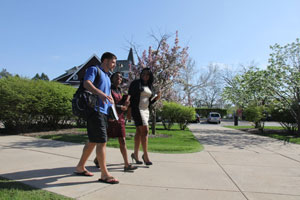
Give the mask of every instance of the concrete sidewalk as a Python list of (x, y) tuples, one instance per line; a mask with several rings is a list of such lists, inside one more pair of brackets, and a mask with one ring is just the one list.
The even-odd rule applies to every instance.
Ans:
[(110, 185), (97, 182), (100, 173), (93, 163), (94, 154), (88, 162), (87, 169), (95, 173), (95, 177), (82, 177), (73, 175), (74, 167), (77, 163), (81, 154), (83, 145), (19, 136), (0, 136), (0, 176), (19, 181), (33, 186), (77, 199), (93, 199), (120, 200), (128, 199), (132, 200), (149, 199), (172, 199), (237, 200), (261, 200), (266, 199), (279, 200), (300, 200), (300, 145), (289, 144), (265, 137), (249, 135), (242, 132), (214, 125), (194, 124), (189, 127), (205, 147), (203, 152), (188, 154), (165, 154), (151, 153), (150, 157), (154, 165), (149, 167), (142, 165), (133, 173), (124, 173), (121, 154), (118, 149), (107, 148), (107, 160), (109, 172), (121, 181), (119, 185)]

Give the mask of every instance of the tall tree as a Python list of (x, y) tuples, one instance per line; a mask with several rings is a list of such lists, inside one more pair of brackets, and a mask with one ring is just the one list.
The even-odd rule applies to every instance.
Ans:
[(258, 105), (262, 103), (267, 97), (266, 90), (266, 80), (264, 79), (265, 75), (265, 71), (250, 67), (252, 68), (248, 69), (245, 73), (240, 75), (236, 75), (234, 78), (227, 82), (227, 86), (224, 89), (223, 96), (228, 100), (229, 100), (236, 105), (243, 108), (248, 106), (250, 104), (254, 104)]
[(4, 67), (0, 73), (0, 78), (3, 77), (8, 77), (13, 75), (11, 74), (10, 74)]
[(281, 46), (278, 44), (271, 46), (273, 53), (270, 54), (270, 56), (267, 76), (269, 81), (268, 89), (271, 93), (274, 99), (276, 100), (277, 106), (285, 109), (289, 111), (297, 123), (298, 125), (298, 134), (300, 134), (300, 42), (298, 37), (295, 42)]
[(195, 61), (194, 61), (190, 58), (189, 58), (187, 63), (184, 67), (180, 69), (180, 72), (179, 77), (177, 81), (177, 85), (178, 85), (176, 93), (178, 94), (180, 103), (182, 103), (188, 106), (194, 106), (197, 99), (199, 99), (198, 95), (197, 94), (199, 90), (207, 86), (211, 78), (216, 71), (216, 68), (213, 67), (211, 68), (208, 67), (208, 72), (200, 71), (196, 71), (195, 66)]
[[(259, 112), (257, 111), (264, 112), (266, 107), (267, 106), (273, 103), (270, 99), (270, 94), (267, 89), (268, 81), (266, 77), (267, 72), (264, 70), (260, 70), (253, 66), (252, 66), (245, 70), (244, 74), (239, 74), (231, 79), (227, 79), (227, 84), (223, 91), (222, 95), (223, 95), (224, 99), (229, 100), (239, 108), (249, 110), (248, 114), (253, 112), (251, 111)], [(253, 118), (251, 119), (255, 119), (254, 123), (257, 128), (263, 127), (264, 124), (262, 120), (262, 117), (258, 118)]]
[(47, 75), (43, 73), (42, 73), (40, 77), (41, 80), (49, 81), (49, 79)]
[(41, 77), (40, 76), (37, 72), (36, 75), (31, 79), (34, 80), (40, 80)]
[(137, 67), (133, 68), (131, 74), (130, 72), (130, 77), (131, 81), (134, 79), (139, 77), (139, 74), (142, 69), (148, 67), (150, 68), (155, 78), (154, 87), (162, 92), (162, 99), (171, 100), (174, 98), (173, 89), (174, 83), (179, 80), (179, 75), (180, 69), (185, 66), (188, 55), (187, 51), (188, 47), (182, 48), (179, 45), (178, 32), (176, 32), (175, 40), (174, 42), (174, 46), (172, 47), (168, 44), (168, 40), (171, 36), (164, 35), (159, 39), (153, 35), (153, 37), (157, 43), (157, 46), (153, 48), (151, 45), (148, 50), (143, 51), (142, 55), (137, 54), (138, 59), (138, 63)]
[[(223, 84), (222, 73), (218, 64), (214, 64), (212, 63), (207, 66), (206, 75), (205, 73), (201, 76), (199, 80), (202, 80), (202, 87), (199, 88), (197, 98), (198, 102), (202, 102), (202, 105), (207, 106), (205, 107), (211, 108), (217, 104), (220, 108), (223, 104), (223, 102), (221, 94), (223, 88)], [(202, 78), (205, 77), (205, 79)]]
[(47, 75), (43, 73), (40, 75), (38, 73), (31, 79), (34, 80), (42, 80), (49, 81), (49, 79)]
[[(162, 94), (162, 100), (166, 100), (171, 101), (177, 98), (173, 91), (174, 82), (178, 81), (180, 69), (181, 69), (186, 65), (186, 61), (188, 57), (187, 47), (182, 48), (179, 44), (178, 32), (176, 30), (174, 45), (170, 46), (168, 43), (169, 36), (165, 34), (158, 38), (153, 35), (152, 36), (157, 44), (155, 47), (149, 46), (148, 51), (144, 50), (141, 56), (137, 51), (135, 46), (133, 46), (138, 58), (138, 63), (137, 67), (133, 67), (129, 77), (131, 82), (134, 79), (139, 77), (140, 71), (144, 68), (150, 68), (153, 74), (155, 79), (154, 83), (154, 87), (157, 91), (160, 90)], [(155, 127), (155, 118), (156, 111), (155, 113), (156, 108), (163, 105), (159, 103), (154, 106), (153, 118), (152, 120)], [(152, 127), (152, 131), (156, 131), (154, 127)]]

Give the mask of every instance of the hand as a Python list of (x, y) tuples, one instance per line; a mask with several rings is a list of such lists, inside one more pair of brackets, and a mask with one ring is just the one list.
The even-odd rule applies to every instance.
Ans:
[(111, 122), (115, 122), (117, 120), (111, 119), (109, 117), (108, 121)]
[(99, 96), (100, 98), (104, 104), (108, 103), (107, 100), (112, 104), (114, 104), (114, 101), (112, 97), (107, 95), (103, 93), (100, 95)]
[(129, 99), (128, 101), (127, 99), (124, 104), (127, 108), (128, 107), (130, 103)]
[(120, 107), (122, 111), (126, 111), (128, 107), (126, 106), (122, 106)]

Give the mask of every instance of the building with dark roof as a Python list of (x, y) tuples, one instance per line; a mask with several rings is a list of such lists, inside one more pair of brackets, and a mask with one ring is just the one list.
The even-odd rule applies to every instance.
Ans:
[[(99, 57), (98, 56), (94, 54), (87, 61), (80, 65), (69, 69), (63, 74), (52, 80), (58, 82), (76, 87), (79, 87), (80, 83), (80, 81), (84, 78), (85, 72), (88, 67), (96, 65), (100, 66), (101, 62)], [(117, 60), (117, 64), (114, 70), (114, 71), (118, 71), (121, 72), (125, 80), (128, 79), (129, 72), (131, 71), (131, 67), (135, 66), (134, 60), (133, 53), (132, 49), (130, 49), (129, 54), (127, 60)]]

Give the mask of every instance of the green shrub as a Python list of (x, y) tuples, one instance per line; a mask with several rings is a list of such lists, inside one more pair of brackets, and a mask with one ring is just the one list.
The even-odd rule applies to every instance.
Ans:
[(246, 118), (246, 120), (254, 123), (255, 124), (255, 128), (258, 128), (263, 129), (262, 122), (262, 121), (264, 118), (264, 113), (263, 115), (264, 109), (264, 107), (262, 106), (258, 106), (252, 105), (254, 106), (250, 106), (245, 109), (244, 110), (244, 114)]
[(0, 119), (4, 124), (6, 129), (10, 129), (22, 131), (26, 131), (28, 129), (45, 127), (52, 128), (56, 128), (60, 125), (63, 125), (73, 117), (71, 107), (71, 99), (76, 89), (69, 86), (63, 85), (59, 83), (40, 80), (30, 80), (25, 78), (13, 77), (9, 77), (0, 79)]
[(174, 102), (164, 102), (163, 105), (163, 107), (160, 113), (162, 120), (162, 122), (166, 130), (167, 128), (169, 131), (174, 124), (174, 123), (178, 123), (181, 129), (184, 130), (189, 122), (195, 120), (195, 115), (196, 113), (194, 108), (190, 107), (186, 107)]
[[(283, 128), (292, 133), (296, 131), (298, 126), (296, 121), (292, 115), (291, 112), (291, 110), (287, 109), (273, 107), (272, 109), (271, 107), (271, 116), (272, 120), (279, 122), (282, 126)], [(296, 113), (297, 113), (297, 107), (294, 103), (292, 106), (292, 110)]]

